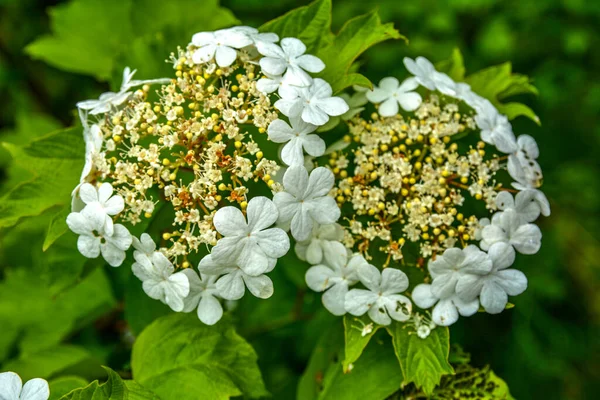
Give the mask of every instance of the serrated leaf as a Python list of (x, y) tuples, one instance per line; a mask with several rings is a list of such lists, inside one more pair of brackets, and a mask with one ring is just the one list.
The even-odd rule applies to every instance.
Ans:
[(100, 384), (99, 381), (94, 381), (87, 386), (79, 389), (74, 390), (59, 399), (62, 400), (127, 400), (128, 398), (127, 388), (119, 375), (111, 369), (107, 367), (103, 367), (108, 374), (108, 378), (107, 382)]
[(86, 386), (89, 383), (84, 379), (77, 376), (63, 376), (49, 381), (50, 395), (49, 400), (58, 400), (65, 395), (76, 389)]
[(265, 32), (273, 32), (278, 34), (280, 38), (293, 37), (300, 39), (307, 47), (307, 53), (315, 53), (318, 49), (331, 43), (333, 39), (333, 35), (331, 31), (331, 17), (332, 7), (331, 0), (316, 0), (309, 5), (297, 8), (277, 18), (262, 25), (259, 30)]
[[(318, 75), (331, 84), (334, 92), (338, 92), (354, 84), (361, 84), (357, 74), (348, 75), (352, 66), (357, 58), (370, 47), (385, 40), (405, 38), (394, 28), (392, 23), (382, 24), (379, 16), (376, 11), (353, 18), (346, 22), (335, 37), (330, 46), (320, 48), (316, 55), (326, 63), (326, 69)], [(364, 79), (362, 85), (371, 87), (366, 85)]]
[(436, 386), (439, 384), (443, 375), (453, 374), (454, 370), (448, 361), (450, 347), (449, 342), (449, 331), (447, 327), (437, 327), (431, 331), (430, 335), (424, 339), (419, 338), (416, 334), (409, 334), (410, 330), (405, 328), (405, 324), (395, 323), (387, 328), (388, 332), (392, 336), (395, 352), (404, 376), (404, 384), (414, 383), (417, 388), (422, 388), (426, 394), (431, 394)]
[(538, 91), (530, 82), (529, 77), (519, 74), (512, 74), (512, 64), (508, 62), (495, 66), (489, 67), (470, 75), (465, 78), (465, 82), (469, 84), (474, 92), (490, 100), (498, 109), (502, 113), (507, 115), (509, 119), (513, 119), (519, 116), (526, 116), (538, 124), (540, 124), (540, 120), (530, 107), (520, 103), (504, 103), (506, 99), (512, 96), (524, 94), (530, 94), (537, 95)]
[(343, 366), (344, 372), (348, 372), (351, 364), (358, 360), (367, 345), (373, 336), (381, 326), (373, 323), (368, 316), (356, 317), (346, 314), (344, 317), (344, 330), (345, 356), (342, 364)]
[(131, 364), (134, 380), (160, 397), (184, 400), (188, 399), (193, 400), (203, 398), (219, 400), (241, 395), (254, 398), (268, 395), (256, 362), (257, 356), (251, 346), (235, 332), (230, 320), (226, 319), (213, 326), (204, 325), (198, 319), (196, 313), (184, 314), (178, 313), (159, 318), (146, 328), (137, 339), (134, 345)]
[(70, 193), (79, 181), (80, 172), (83, 168), (84, 144), (80, 128), (74, 127), (49, 134), (39, 138), (24, 146), (4, 143), (5, 148), (11, 153), (15, 164), (33, 174), (33, 178), (14, 187), (0, 199), (0, 228), (14, 225), (22, 218), (36, 216), (55, 206), (63, 206), (70, 203)]
[(43, 245), (43, 251), (46, 251), (57, 240), (68, 231), (68, 227), (66, 223), (66, 219), (68, 215), (71, 211), (71, 208), (69, 204), (63, 206), (58, 212), (54, 214), (50, 221)]

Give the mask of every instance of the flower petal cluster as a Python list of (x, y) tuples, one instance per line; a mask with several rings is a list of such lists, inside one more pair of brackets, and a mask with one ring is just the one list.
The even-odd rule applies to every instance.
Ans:
[(519, 190), (534, 189), (540, 187), (543, 177), (541, 168), (537, 161), (539, 154), (539, 150), (536, 142), (534, 138), (528, 135), (520, 135), (517, 140), (517, 150), (509, 156), (508, 163), (508, 172), (515, 181), (512, 185)]
[(295, 248), (296, 255), (302, 260), (307, 261), (311, 264), (314, 265), (320, 264), (323, 259), (331, 258), (331, 254), (335, 249), (335, 243), (343, 241), (344, 235), (344, 230), (338, 223), (332, 223), (334, 224), (318, 225), (314, 225), (311, 237), (304, 241), (300, 241), (296, 243)]
[(421, 95), (413, 91), (420, 85), (415, 78), (409, 78), (401, 83), (394, 77), (386, 77), (381, 80), (378, 86), (374, 87), (374, 89), (366, 93), (367, 99), (373, 103), (381, 103), (379, 109), (379, 114), (384, 117), (392, 116), (397, 114), (399, 110), (399, 105), (406, 111), (413, 111), (418, 108), (422, 101)]
[(202, 32), (194, 34), (192, 38), (191, 44), (199, 48), (193, 54), (193, 61), (198, 64), (202, 63), (206, 63), (210, 61), (214, 58), (217, 64), (221, 67), (228, 67), (237, 59), (237, 50), (254, 43), (248, 34), (239, 29), (225, 29), (212, 32)]
[(268, 135), (270, 140), (276, 143), (285, 143), (281, 152), (281, 158), (284, 163), (288, 165), (302, 165), (304, 162), (304, 151), (311, 156), (316, 157), (323, 155), (326, 147), (325, 141), (316, 134), (310, 134), (317, 129), (317, 126), (305, 122), (299, 117), (290, 118), (291, 126), (281, 119), (277, 119), (271, 122), (268, 128)]
[(307, 170), (301, 164), (287, 169), (283, 179), (284, 191), (275, 194), (273, 200), (278, 210), (278, 223), (285, 227), (289, 227), (292, 235), (296, 240), (301, 241), (307, 240), (315, 224), (332, 224), (340, 218), (340, 210), (333, 197), (328, 195), (334, 184), (334, 177), (332, 172), (326, 168), (322, 167), (315, 168), (309, 175)]
[(0, 399), (5, 400), (48, 400), (50, 393), (48, 382), (46, 380), (39, 378), (35, 378), (28, 381), (23, 385), (22, 381), (19, 375), (10, 371), (6, 372), (0, 373)]

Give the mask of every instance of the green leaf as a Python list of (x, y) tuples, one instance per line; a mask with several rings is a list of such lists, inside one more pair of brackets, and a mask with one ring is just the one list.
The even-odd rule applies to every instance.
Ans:
[(354, 84), (359, 84), (369, 87), (366, 83), (367, 79), (363, 77), (361, 78), (355, 73), (349, 74), (352, 66), (356, 59), (370, 47), (385, 40), (405, 38), (394, 28), (392, 23), (382, 24), (377, 11), (373, 12), (351, 19), (345, 23), (330, 45), (319, 49), (316, 55), (322, 59), (326, 65), (325, 70), (318, 75), (331, 84), (334, 92), (338, 92)]
[(87, 385), (89, 383), (84, 379), (77, 376), (63, 376), (49, 381), (50, 395), (49, 400), (57, 400), (61, 398), (65, 395), (76, 389), (80, 388)]
[(53, 207), (70, 204), (70, 194), (74, 187), (78, 184), (80, 172), (83, 168), (84, 154), (84, 145), (80, 127), (74, 127), (49, 134), (35, 140), (24, 146), (4, 143), (4, 147), (10, 152), (16, 165), (32, 173), (34, 178), (14, 187), (0, 199), (0, 228), (14, 225), (22, 218), (36, 216)]
[(453, 80), (458, 81), (464, 81), (466, 71), (462, 54), (458, 48), (455, 48), (452, 53), (449, 59), (440, 62), (436, 64), (436, 69), (441, 72), (448, 74)]
[[(343, 363), (343, 369), (345, 373), (349, 371), (350, 365), (359, 359), (365, 348), (371, 339), (382, 326), (373, 323), (368, 316), (356, 317), (346, 314), (344, 318), (345, 356)], [(363, 336), (363, 330), (365, 334)]]
[(142, 290), (142, 282), (136, 277), (132, 275), (128, 283), (125, 288), (125, 311), (125, 319), (134, 335), (138, 335), (150, 324), (155, 320), (160, 317), (171, 314), (172, 310), (167, 306), (161, 302), (151, 298)]
[(43, 251), (45, 251), (63, 235), (68, 231), (68, 227), (66, 223), (66, 219), (68, 215), (71, 211), (71, 206), (68, 204), (62, 207), (52, 218), (49, 225), (45, 239), (43, 245)]
[(308, 367), (304, 373), (298, 386), (297, 400), (352, 400), (357, 399), (384, 400), (401, 388), (402, 373), (393, 354), (393, 349), (388, 336), (379, 335), (373, 339), (360, 358), (353, 365), (351, 371), (344, 373), (340, 360), (341, 360), (344, 352), (343, 345), (343, 333), (339, 326), (335, 325), (321, 337), (311, 356)]
[(333, 37), (331, 30), (332, 7), (331, 0), (316, 0), (309, 5), (297, 8), (277, 18), (262, 25), (259, 30), (263, 32), (273, 32), (278, 34), (280, 38), (293, 37), (300, 39), (307, 47), (307, 53), (314, 53), (319, 49), (332, 43)]
[(120, 376), (111, 369), (107, 367), (103, 367), (109, 376), (107, 382), (101, 384), (97, 381), (92, 382), (87, 386), (73, 391), (62, 397), (61, 400), (124, 400), (128, 399), (128, 390)]
[(76, 371), (82, 369), (89, 369), (98, 365), (98, 361), (93, 359), (89, 352), (80, 346), (68, 345), (56, 345), (56, 346), (32, 353), (27, 353), (22, 356), (3, 365), (4, 369), (17, 372), (23, 380), (27, 380), (38, 377), (46, 379), (55, 376), (68, 368)]
[(163, 317), (155, 321), (145, 329), (135, 342), (131, 362), (134, 380), (162, 398), (168, 399), (172, 398), (181, 400), (205, 398), (218, 400), (243, 395), (254, 398), (268, 395), (256, 362), (257, 357), (251, 346), (235, 332), (230, 320), (225, 319), (213, 326), (206, 326), (198, 320), (196, 313), (184, 314), (178, 313)]
[(515, 400), (510, 393), (508, 386), (505, 381), (500, 378), (491, 370), (488, 377), (488, 381), (493, 382), (495, 386), (492, 393), (493, 399), (510, 400)]
[(469, 84), (473, 91), (491, 101), (498, 109), (502, 113), (508, 116), (510, 120), (522, 115), (529, 118), (539, 125), (540, 121), (538, 117), (530, 107), (520, 103), (504, 103), (507, 98), (517, 95), (528, 94), (538, 95), (537, 89), (530, 83), (530, 79), (524, 75), (512, 73), (512, 64), (508, 62), (499, 65), (490, 67), (470, 75), (465, 78), (465, 82)]
[(419, 388), (422, 388), (426, 394), (431, 394), (436, 386), (439, 384), (443, 375), (453, 374), (454, 370), (448, 361), (450, 345), (449, 344), (449, 331), (447, 327), (437, 327), (433, 329), (428, 337), (424, 339), (419, 338), (416, 334), (409, 334), (410, 330), (405, 328), (405, 324), (395, 323), (386, 329), (392, 337), (395, 351), (404, 376), (404, 384), (413, 383)]
[(314, 54), (322, 59), (326, 66), (325, 70), (317, 75), (330, 83), (335, 94), (336, 93), (352, 85), (372, 87), (371, 82), (364, 76), (355, 72), (353, 66), (357, 58), (370, 47), (384, 40), (404, 38), (390, 23), (383, 25), (376, 11), (349, 20), (335, 36), (331, 31), (331, 0), (317, 0), (307, 6), (301, 7), (261, 26), (260, 30), (278, 33), (282, 37), (297, 37), (306, 44), (308, 53)]

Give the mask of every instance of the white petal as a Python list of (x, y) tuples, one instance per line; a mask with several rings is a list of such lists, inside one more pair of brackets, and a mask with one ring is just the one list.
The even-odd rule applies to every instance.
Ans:
[(66, 222), (71, 231), (77, 234), (81, 235), (86, 234), (91, 234), (92, 228), (89, 223), (86, 217), (80, 213), (70, 213), (67, 218)]
[(82, 201), (87, 204), (97, 201), (98, 201), (98, 193), (95, 187), (89, 183), (85, 183), (80, 186), (79, 193), (79, 195)]
[(274, 43), (261, 42), (256, 44), (258, 52), (265, 56), (261, 60), (268, 57), (275, 58), (285, 58), (285, 54), (282, 48), (278, 45)]
[(393, 77), (386, 77), (382, 79), (381, 79), (379, 83), (379, 87), (385, 91), (389, 93), (393, 93), (395, 91), (399, 88), (400, 84), (397, 78)]
[(262, 57), (259, 62), (262, 69), (267, 73), (271, 75), (279, 75), (283, 74), (286, 69), (287, 63), (283, 60), (279, 58)]
[(406, 111), (413, 111), (417, 109), (421, 105), (422, 101), (420, 94), (413, 92), (405, 93), (398, 97), (398, 101), (401, 107)]
[(329, 196), (326, 196), (305, 201), (305, 207), (313, 220), (322, 225), (334, 223), (340, 218), (341, 212), (334, 198)]
[(244, 245), (240, 254), (237, 259), (239, 267), (247, 274), (255, 276), (265, 273), (269, 265), (269, 259), (255, 240), (247, 239), (249, 240), (245, 240)]
[(525, 152), (529, 158), (536, 159), (539, 157), (539, 151), (538, 146), (534, 138), (529, 135), (520, 135), (517, 140), (518, 146), (521, 150)]
[(390, 117), (395, 115), (398, 113), (399, 109), (397, 100), (393, 97), (390, 97), (381, 104), (379, 108), (379, 114), (384, 117)]
[(273, 283), (269, 277), (265, 275), (262, 275), (254, 277), (247, 275), (246, 274), (243, 278), (246, 285), (248, 289), (254, 296), (262, 299), (266, 299), (271, 297), (274, 291)]
[(88, 258), (97, 258), (100, 253), (100, 238), (92, 236), (83, 235), (78, 237), (77, 245), (79, 252), (83, 255)]
[(323, 155), (325, 151), (326, 145), (324, 140), (317, 135), (312, 134), (304, 137), (302, 142), (304, 150), (310, 155), (314, 157), (318, 157)]
[(248, 203), (247, 207), (248, 229), (251, 232), (257, 232), (267, 228), (274, 224), (278, 218), (278, 213), (277, 208), (271, 200), (263, 196), (258, 196), (251, 199)]
[(368, 314), (371, 319), (375, 322), (380, 325), (386, 326), (391, 323), (391, 319), (388, 314), (385, 305), (383, 301), (380, 301), (369, 309)]
[(198, 306), (203, 289), (202, 283), (197, 273), (189, 268), (182, 271), (187, 277), (189, 282), (189, 286), (190, 290), (188, 295), (184, 300), (184, 307), (182, 311), (186, 313), (190, 312), (197, 308)]
[(314, 222), (306, 208), (300, 205), (297, 211), (293, 217), (290, 226), (292, 235), (296, 240), (301, 241), (308, 239), (313, 228)]
[(432, 319), (437, 325), (446, 326), (451, 325), (458, 320), (458, 311), (456, 307), (450, 299), (439, 301), (433, 310), (432, 315)]
[(112, 185), (106, 182), (103, 182), (98, 189), (98, 201), (103, 204), (107, 202), (109, 200), (113, 193), (113, 189)]
[(278, 211), (278, 224), (289, 224), (293, 218), (299, 211), (301, 205), (295, 197), (288, 193), (284, 192), (278, 192), (273, 196), (273, 201), (277, 207)]
[(383, 89), (376, 87), (374, 89), (367, 92), (366, 93), (366, 98), (372, 103), (379, 103), (391, 97), (391, 93)]
[(197, 312), (197, 314), (200, 320), (207, 325), (213, 325), (221, 319), (223, 314), (223, 310), (220, 303), (214, 296), (210, 295), (206, 295), (201, 297)]
[(515, 232), (511, 234), (510, 243), (514, 246), (516, 250), (523, 254), (534, 254), (538, 252), (541, 246), (541, 241), (542, 235), (538, 226), (533, 224), (527, 224), (519, 227)]
[(323, 61), (317, 57), (309, 54), (300, 56), (296, 59), (296, 63), (302, 68), (307, 71), (314, 73), (319, 73), (326, 67)]
[(245, 235), (248, 231), (248, 226), (242, 212), (237, 208), (231, 206), (227, 206), (220, 209), (216, 212), (213, 219), (213, 223), (217, 231), (224, 236), (232, 236)]
[(378, 295), (368, 290), (356, 289), (352, 289), (346, 294), (345, 299), (345, 310), (351, 314), (357, 316), (363, 315), (365, 313), (374, 305), (377, 300)]
[[(300, 98), (287, 99), (283, 98), (276, 101), (274, 105), (278, 110), (280, 110), (282, 114), (289, 117), (293, 117), (298, 116), (302, 114), (304, 109), (304, 104)], [(291, 94), (291, 91), (286, 91), (285, 94)], [(279, 93), (282, 95), (284, 93)]]
[(395, 294), (386, 296), (383, 299), (385, 306), (387, 312), (391, 318), (397, 321), (405, 321), (409, 319), (411, 314), (412, 307), (412, 303), (406, 296), (400, 295)]
[(290, 140), (295, 136), (292, 127), (284, 121), (280, 119), (276, 119), (270, 123), (267, 129), (269, 139), (276, 143), (284, 143)]
[(283, 50), (287, 56), (295, 58), (298, 57), (306, 52), (306, 47), (302, 41), (296, 38), (283, 38), (280, 43)]
[(335, 182), (334, 174), (328, 169), (324, 167), (318, 167), (311, 171), (305, 192), (302, 197), (305, 199), (311, 199), (319, 197), (326, 196), (332, 188)]
[(310, 104), (305, 106), (304, 107), (301, 114), (303, 120), (309, 123), (316, 125), (324, 125), (329, 119), (329, 118), (326, 112), (322, 110), (314, 102)]
[(331, 279), (335, 276), (335, 272), (330, 268), (324, 265), (317, 265), (308, 269), (305, 276), (305, 280), (309, 288), (317, 292), (323, 292), (334, 284)]
[(440, 275), (434, 278), (431, 285), (431, 291), (433, 295), (439, 298), (448, 298), (454, 295), (456, 290), (456, 286), (458, 278), (458, 274), (450, 272), (450, 273)]
[(114, 267), (120, 266), (123, 262), (126, 256), (125, 251), (111, 243), (107, 242), (100, 245), (101, 252), (103, 257), (108, 263), (110, 265)]
[(264, 78), (260, 78), (256, 83), (256, 89), (263, 93), (272, 93), (278, 90), (280, 86), (278, 81), (273, 79)]
[(398, 269), (388, 267), (384, 269), (381, 274), (381, 285), (380, 290), (385, 294), (393, 294), (400, 293), (404, 291), (408, 288), (409, 282), (408, 278), (405, 273)]
[(483, 287), (480, 297), (481, 304), (489, 314), (497, 314), (503, 311), (506, 306), (508, 300), (507, 295), (503, 288), (498, 285), (492, 281), (488, 281)]
[(503, 288), (503, 289), (508, 295), (515, 296), (520, 294), (524, 292), (527, 288), (528, 282), (526, 276), (520, 271), (513, 269), (509, 269), (507, 270), (503, 270), (496, 273), (496, 283)]
[(514, 249), (508, 244), (504, 242), (499, 242), (494, 244), (489, 248), (488, 252), (489, 256), (493, 262), (494, 271), (505, 269), (512, 265), (514, 263), (516, 255)]
[(195, 46), (200, 47), (214, 42), (215, 38), (215, 36), (213, 32), (201, 32), (194, 34), (192, 37), (191, 43)]
[(237, 57), (237, 51), (230, 47), (222, 46), (218, 46), (216, 50), (216, 63), (221, 67), (227, 67), (233, 64)]
[(360, 255), (354, 255), (348, 262), (348, 250), (342, 243), (335, 241), (328, 241), (323, 245), (324, 253), (324, 259), (327, 264), (338, 270), (345, 268), (350, 271), (356, 272), (356, 270), (360, 265), (367, 264), (366, 260)]
[(484, 283), (487, 278), (477, 275), (466, 274), (460, 276), (456, 285), (456, 292), (458, 297), (462, 300), (471, 301), (479, 296)]
[(359, 266), (357, 269), (358, 276), (362, 284), (372, 291), (375, 292), (379, 292), (381, 289), (382, 281), (382, 277), (380, 271), (374, 266), (370, 264), (366, 263)]
[(25, 383), (21, 392), (20, 400), (48, 400), (50, 394), (48, 382), (46, 380), (39, 378), (35, 378), (30, 380)]
[(106, 237), (106, 241), (110, 243), (121, 250), (125, 251), (131, 246), (132, 242), (132, 237), (129, 231), (123, 225), (119, 224), (114, 224), (114, 234), (110, 237)]
[(439, 299), (431, 293), (431, 285), (427, 284), (419, 284), (413, 289), (411, 297), (415, 304), (421, 308), (427, 309), (433, 306)]
[(213, 59), (214, 56), (217, 49), (217, 45), (210, 44), (197, 49), (192, 55), (192, 59), (194, 63), (198, 64), (205, 63)]
[[(340, 97), (330, 97), (326, 98), (318, 99), (316, 102), (317, 107), (323, 111), (327, 114), (333, 116), (339, 116), (345, 113), (349, 110), (348, 104)], [(316, 125), (322, 125), (321, 123)]]
[(304, 198), (304, 194), (309, 183), (309, 178), (308, 171), (302, 166), (292, 166), (286, 170), (283, 178), (283, 182), (285, 191), (289, 193), (298, 199)]
[(22, 383), (21, 379), (17, 373), (11, 372), (4, 372), (0, 374), (0, 389), (4, 390), (0, 395), (1, 395), (0, 399), (5, 400), (17, 400), (19, 399), (22, 387)]
[[(299, 165), (304, 165), (303, 141), (298, 137), (294, 137), (282, 148), (281, 155), (281, 160), (286, 164), (290, 166)], [(324, 149), (324, 142), (323, 144), (323, 151)]]
[(465, 316), (471, 316), (478, 312), (479, 306), (479, 300), (477, 299), (467, 302), (465, 302), (460, 299), (455, 297), (452, 300), (458, 310), (460, 315)]
[(238, 270), (220, 277), (216, 282), (216, 287), (219, 292), (220, 296), (227, 300), (238, 300), (242, 298), (244, 294), (245, 290), (244, 281), (242, 278), (242, 272)]
[(124, 201), (123, 197), (116, 195), (118, 196), (114, 196), (107, 201), (105, 202), (104, 206), (105, 212), (109, 215), (116, 215), (123, 211), (124, 207)]
[(211, 254), (209, 254), (203, 257), (198, 266), (198, 270), (202, 273), (209, 275), (219, 275), (227, 273), (231, 270), (231, 267), (226, 265), (215, 262)]
[(253, 234), (256, 239), (258, 244), (262, 250), (268, 257), (275, 258), (283, 257), (289, 250), (290, 246), (289, 237), (282, 229), (276, 228), (272, 228)]

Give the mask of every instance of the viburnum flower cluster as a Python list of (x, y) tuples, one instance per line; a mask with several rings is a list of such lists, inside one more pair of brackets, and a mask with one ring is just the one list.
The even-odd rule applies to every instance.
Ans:
[[(527, 288), (527, 279), (521, 271), (510, 268), (515, 260), (515, 253), (535, 254), (541, 247), (541, 231), (533, 222), (541, 215), (550, 215), (549, 202), (541, 191), (542, 173), (537, 160), (539, 153), (535, 140), (527, 135), (515, 136), (507, 117), (499, 113), (492, 103), (473, 92), (468, 84), (455, 82), (446, 74), (438, 72), (427, 59), (419, 57), (415, 60), (405, 58), (404, 64), (412, 76), (401, 82), (392, 77), (385, 78), (370, 91), (361, 90), (352, 96), (362, 109), (361, 97), (377, 105), (368, 120), (358, 115), (348, 121), (349, 133), (325, 157), (335, 177), (335, 198), (344, 215), (339, 225), (314, 228), (310, 237), (296, 245), (296, 254), (315, 265), (306, 274), (307, 285), (314, 290), (323, 292), (323, 305), (335, 315), (368, 313), (374, 322), (385, 326), (393, 319), (412, 325), (419, 337), (426, 337), (436, 325), (452, 325), (460, 316), (474, 315), (482, 307), (487, 313), (498, 314), (507, 307), (508, 297), (522, 293)], [(432, 309), (431, 317), (411, 310), (411, 301), (421, 309)], [(414, 281), (410, 292), (407, 274)], [(350, 288), (359, 282), (365, 289)], [(418, 93), (419, 85), (425, 89)]]
[(296, 38), (279, 38), (275, 33), (262, 33), (251, 27), (234, 28), (194, 34), (188, 47), (170, 55), (176, 76), (172, 79), (132, 80), (134, 72), (126, 67), (120, 92), (102, 94), (99, 99), (78, 103), (86, 147), (85, 164), (80, 183), (73, 192), (73, 211), (67, 218), (68, 225), (78, 236), (78, 248), (85, 257), (95, 258), (101, 255), (113, 267), (126, 263), (126, 252), (133, 246), (132, 270), (149, 296), (166, 304), (176, 312), (197, 312), (199, 319), (207, 324), (214, 324), (222, 317), (224, 300), (239, 300), (247, 290), (258, 298), (269, 298), (275, 289), (268, 275), (290, 248), (290, 237), (305, 241), (320, 225), (335, 223), (340, 216), (339, 207), (330, 193), (335, 183), (333, 172), (323, 167), (308, 172), (304, 165), (304, 153), (317, 158), (325, 153), (325, 143), (315, 131), (332, 117), (344, 115), (350, 109), (342, 98), (333, 96), (330, 84), (311, 75), (326, 68), (319, 58), (306, 53), (306, 46)]

